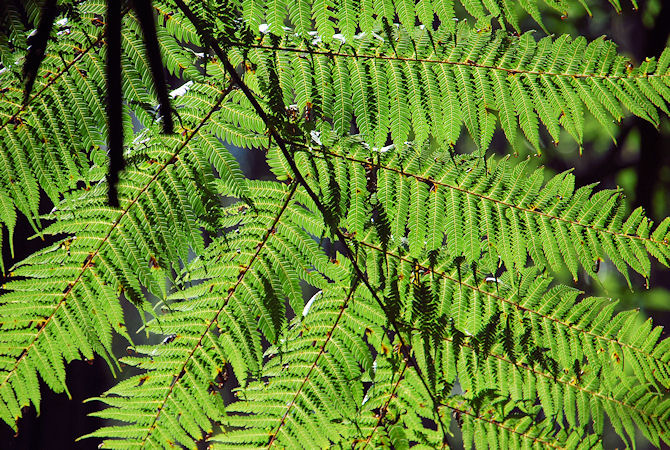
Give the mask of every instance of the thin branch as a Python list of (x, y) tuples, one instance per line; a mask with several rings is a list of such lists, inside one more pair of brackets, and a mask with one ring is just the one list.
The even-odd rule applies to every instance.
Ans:
[[(331, 216), (319, 198), (306, 181), (289, 152), (284, 140), (280, 135), (250, 89), (242, 80), (215, 39), (205, 34), (199, 20), (185, 3), (181, 0), (174, 0), (179, 8), (197, 28), (201, 29), (207, 45), (213, 49), (233, 81), (238, 85), (268, 128), (270, 134), (279, 147), (284, 157), (287, 161), (296, 180), (305, 190), (325, 219)], [(435, 408), (438, 404), (436, 399), (415, 361), (410, 348), (402, 335), (398, 323), (391, 315), (388, 308), (378, 295), (365, 274), (359, 266), (355, 256), (348, 245), (345, 237), (341, 230), (329, 220), (325, 221), (342, 246), (346, 257), (352, 262), (352, 266), (358, 277), (365, 285), (375, 300), (385, 313), (403, 347), (407, 352), (406, 357), (411, 360), (416, 369), (420, 379), (430, 396)], [(447, 441), (447, 430), (437, 409), (435, 413), (442, 429), (443, 439)]]
[(517, 69), (477, 63), (470, 61), (451, 61), (439, 59), (377, 55), (361, 53), (352, 54), (327, 50), (316, 50), (258, 44), (234, 43), (230, 45), (234, 47), (255, 48), (261, 50), (265, 50), (296, 53), (310, 55), (321, 55), (331, 57), (339, 57), (357, 59), (365, 59), (410, 62), (430, 63), (457, 66), (463, 66), (475, 69), (479, 68), (484, 69), (502, 71), (511, 74), (516, 74), (571, 78), (590, 79), (605, 79), (609, 80), (630, 79), (646, 79), (655, 78), (659, 79), (670, 78), (670, 73), (659, 75), (646, 73), (637, 75), (608, 75), (576, 73), (547, 72), (541, 71)]
[(119, 207), (117, 187), (119, 173), (124, 168), (123, 145), (124, 141), (123, 130), (123, 96), (121, 76), (121, 2), (107, 1), (106, 31), (107, 57), (106, 70), (108, 139), (109, 168), (107, 180), (108, 184), (108, 195), (110, 207)]
[(282, 417), (279, 424), (276, 429), (271, 435), (270, 441), (268, 445), (268, 450), (276, 440), (280, 430), (284, 424), (291, 410), (296, 403), (299, 396), (302, 390), (307, 383), (320, 358), (325, 352), (326, 347), (333, 335), (341, 319), (342, 318), (351, 298), (354, 294), (357, 286), (357, 279), (351, 287), (346, 298), (341, 307), (338, 315), (330, 330), (326, 335), (326, 338), (320, 348), (319, 352), (309, 370), (295, 394)]

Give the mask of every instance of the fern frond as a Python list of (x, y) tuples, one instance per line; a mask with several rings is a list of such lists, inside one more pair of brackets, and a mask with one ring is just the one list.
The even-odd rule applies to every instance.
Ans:
[[(299, 1), (293, 4), (271, 0), (244, 1), (242, 10), (245, 19), (255, 32), (261, 24), (267, 24), (269, 31), (275, 34), (282, 34), (281, 26), (288, 23), (295, 34), (305, 37), (314, 29), (327, 41), (333, 40), (334, 28), (339, 29), (343, 37), (348, 41), (353, 37), (358, 27), (363, 32), (371, 32), (385, 21), (392, 23), (397, 18), (404, 27), (414, 27), (416, 20), (428, 27), (433, 27), (433, 10), (437, 15), (442, 27), (453, 31), (456, 5), (465, 9), (484, 30), (491, 27), (491, 23), (494, 19), (504, 28), (510, 25), (516, 32), (520, 30), (519, 22), (522, 17), (528, 15), (545, 30), (542, 18), (548, 15), (549, 11), (558, 16), (566, 18), (570, 7), (582, 7), (591, 14), (586, 2), (582, 0), (545, 0), (541, 2), (526, 0), (516, 2), (512, 0), (493, 1), (489, 0), (428, 0), (418, 1), (400, 0), (396, 3), (383, 0), (368, 0), (358, 3), (347, 0), (319, 0), (310, 4)], [(608, 0), (616, 12), (621, 12), (622, 8), (618, 0)], [(316, 27), (312, 24), (310, 17), (316, 21)], [(636, 10), (638, 5), (633, 1), (633, 5)], [(542, 13), (538, 4), (543, 5)]]
[[(551, 280), (533, 270), (523, 271), (520, 277), (509, 273), (496, 277), (480, 273), (478, 268), (462, 268), (448, 258), (441, 262), (417, 264), (393, 251), (362, 244), (368, 249), (386, 255), (390, 272), (397, 272), (401, 281), (398, 289), (401, 296), (409, 296), (412, 289), (412, 277), (424, 278), (438, 298), (436, 320), (453, 321), (453, 327), (440, 328), (438, 332), (448, 343), (442, 351), (445, 367), (445, 382), (453, 384), (457, 372), (460, 386), (471, 396), (491, 389), (498, 390), (503, 379), (507, 385), (500, 395), (517, 400), (538, 399), (546, 414), (560, 420), (564, 416), (572, 426), (586, 427), (591, 417), (599, 434), (602, 430), (602, 414), (613, 415), (611, 419), (622, 439), (632, 439), (634, 423), (653, 443), (668, 439), (667, 425), (664, 421), (670, 404), (665, 394), (670, 384), (670, 370), (667, 339), (658, 342), (662, 329), (642, 320), (636, 312), (613, 314), (615, 303), (608, 299), (588, 297), (579, 299), (577, 291), (563, 286), (551, 286)], [(658, 405), (655, 410), (638, 407), (648, 402)], [(436, 344), (434, 352), (440, 355), (440, 346)], [(490, 344), (502, 341), (497, 347)]]
[[(71, 194), (50, 214), (43, 218), (48, 221), (57, 220), (43, 230), (45, 234), (70, 236), (54, 246), (34, 254), (12, 269), (12, 276), (21, 278), (7, 282), (3, 288), (10, 291), (0, 297), (0, 318), (4, 331), (1, 338), (4, 342), (1, 390), (5, 402), (1, 418), (11, 425), (21, 416), (19, 408), (30, 404), (39, 405), (37, 372), (55, 392), (66, 390), (64, 363), (79, 358), (92, 359), (97, 352), (112, 365), (111, 334), (113, 330), (128, 338), (118, 298), (120, 292), (140, 307), (146, 302), (142, 289), (146, 288), (160, 299), (165, 297), (164, 284), (165, 270), (187, 260), (189, 248), (201, 251), (204, 247), (199, 229), (205, 214), (203, 204), (210, 193), (205, 186), (192, 181), (210, 173), (210, 158), (216, 151), (203, 154), (199, 147), (187, 147), (191, 141), (201, 139), (199, 132), (212, 144), (206, 125), (228, 91), (219, 94), (219, 99), (191, 133), (182, 139), (172, 136), (156, 136), (149, 130), (144, 131), (148, 141), (137, 145), (143, 164), (126, 170), (119, 184), (121, 211), (106, 207), (105, 185), (99, 183), (89, 190)], [(222, 187), (241, 185), (241, 173), (229, 159), (230, 171), (221, 182)], [(191, 164), (191, 159), (208, 161), (206, 165)], [(93, 172), (101, 181), (104, 177), (104, 169)]]
[[(613, 136), (612, 123), (623, 119), (623, 108), (655, 124), (659, 121), (659, 111), (667, 111), (670, 94), (668, 69), (651, 58), (635, 69), (626, 58), (617, 55), (615, 44), (602, 38), (588, 43), (582, 38), (572, 40), (566, 34), (553, 41), (549, 36), (536, 42), (529, 32), (517, 38), (501, 32), (479, 33), (465, 26), (459, 26), (458, 31), (444, 36), (436, 43), (428, 30), (420, 28), (394, 28), (393, 35), (382, 37), (376, 33), (360, 34), (343, 46), (336, 43), (306, 43), (287, 34), (279, 45), (262, 36), (259, 43), (252, 44), (250, 62), (258, 64), (272, 55), (280, 60), (285, 53), (299, 56), (277, 67), (279, 78), (295, 70), (292, 65), (306, 57), (325, 65), (333, 86), (337, 87), (334, 108), (326, 104), (324, 89), (331, 89), (327, 80), (304, 79), (300, 87), (300, 102), (322, 103), (324, 118), (333, 121), (333, 127), (341, 135), (348, 134), (352, 111), (356, 124), (369, 141), (370, 123), (377, 125), (373, 142), (379, 147), (389, 132), (397, 146), (403, 144), (411, 131), (420, 144), (429, 133), (451, 146), (458, 140), (458, 124), (463, 123), (476, 144), (482, 148), (488, 147), (494, 117), (489, 111), (494, 110), (507, 138), (514, 144), (518, 128), (538, 152), (543, 147), (539, 127), (542, 122), (555, 144), (559, 139), (559, 125), (566, 129), (581, 146), (583, 139), (584, 110), (588, 110)], [(377, 99), (386, 98), (378, 89), (388, 89), (390, 108), (378, 109), (373, 116), (368, 104), (352, 94), (362, 88), (374, 92)], [(284, 82), (282, 94), (286, 105), (299, 93)], [(356, 69), (354, 79), (357, 89), (351, 88), (349, 65)], [(425, 115), (425, 105), (434, 105), (437, 115)], [(370, 78), (365, 72), (370, 67)]]
[[(208, 445), (214, 448), (265, 447), (452, 447), (450, 425), (461, 428), (463, 446), (481, 448), (598, 448), (608, 422), (629, 447), (640, 433), (656, 446), (670, 442), (670, 339), (637, 311), (618, 312), (615, 301), (587, 296), (568, 286), (555, 284), (546, 272), (567, 270), (576, 282), (583, 272), (596, 278), (600, 261), (609, 260), (633, 287), (630, 270), (648, 279), (653, 258), (670, 267), (670, 218), (655, 226), (640, 207), (628, 214), (621, 190), (597, 190), (594, 184), (577, 188), (570, 172), (548, 177), (525, 161), (453, 154), (461, 135), (468, 134), (481, 156), (489, 149), (498, 123), (514, 152), (540, 151), (567, 131), (581, 147), (593, 118), (616, 140), (616, 125), (628, 112), (657, 126), (670, 111), (670, 48), (635, 67), (607, 40), (509, 33), (528, 15), (544, 29), (543, 20), (584, 0), (315, 0), (257, 0), (190, 2), (154, 0), (158, 43), (168, 73), (186, 83), (172, 92), (178, 134), (158, 136), (156, 99), (139, 23), (131, 13), (124, 12), (122, 76), (125, 119), (127, 165), (118, 183), (120, 209), (106, 206), (104, 0), (66, 2), (28, 101), (24, 105), (17, 61), (26, 53), (27, 36), (39, 18), (39, 1), (0, 4), (0, 123), (0, 228), (16, 229), (18, 211), (27, 217), (37, 234), (59, 240), (13, 266), (0, 298), (0, 418), (15, 428), (24, 406), (40, 406), (39, 378), (52, 390), (67, 392), (65, 367), (69, 361), (99, 357), (118, 368), (111, 344), (113, 332), (130, 341), (120, 305), (125, 298), (138, 306), (147, 332), (161, 344), (131, 345), (133, 354), (119, 360), (140, 372), (95, 399), (106, 407), (93, 415), (114, 421), (85, 437), (101, 439), (105, 449)], [(259, 182), (245, 178), (229, 146), (262, 150), (275, 178)], [(42, 189), (56, 207), (40, 215)], [(234, 381), (235, 399), (220, 395)], [(452, 20), (463, 11), (475, 24)]]
[[(136, 352), (144, 357), (123, 358), (123, 362), (148, 370), (147, 375), (138, 377), (111, 390), (99, 399), (112, 407), (98, 414), (104, 417), (116, 418), (130, 423), (122, 431), (116, 428), (105, 428), (93, 433), (88, 437), (121, 438), (125, 441), (106, 440), (104, 445), (111, 448), (132, 444), (137, 446), (162, 445), (172, 442), (185, 444), (201, 438), (201, 430), (211, 433), (211, 425), (204, 426), (202, 421), (192, 425), (180, 419), (193, 413), (192, 409), (210, 397), (210, 386), (227, 361), (231, 362), (237, 379), (244, 385), (250, 379), (258, 379), (262, 369), (261, 337), (276, 343), (282, 353), (284, 344), (280, 340), (285, 315), (284, 298), (288, 301), (297, 316), (303, 312), (302, 292), (297, 282), (300, 278), (315, 286), (326, 287), (326, 278), (312, 271), (312, 264), (331, 280), (341, 280), (344, 274), (342, 268), (329, 263), (305, 230), (318, 234), (322, 233), (323, 223), (314, 229), (315, 222), (305, 222), (303, 217), (309, 216), (301, 204), (309, 203), (308, 197), (299, 191), (295, 182), (291, 187), (265, 182), (256, 182), (249, 185), (253, 197), (267, 200), (254, 202), (253, 212), (244, 205), (234, 204), (223, 219), (237, 230), (210, 246), (200, 262), (194, 263), (184, 281), (193, 285), (171, 295), (171, 311), (149, 327), (152, 332), (177, 336), (170, 343), (157, 347), (136, 347)], [(213, 403), (202, 413), (210, 420), (223, 421), (222, 408)], [(142, 394), (144, 379), (151, 379), (153, 388), (146, 394)], [(146, 401), (138, 404), (131, 400), (138, 394), (145, 395)], [(138, 410), (136, 415), (127, 415), (128, 408)], [(273, 291), (273, 298), (266, 297)]]
[[(501, 257), (507, 268), (524, 268), (529, 256), (539, 268), (548, 267), (556, 271), (566, 267), (577, 280), (579, 267), (593, 277), (599, 260), (611, 259), (619, 271), (628, 279), (629, 268), (644, 276), (649, 277), (650, 264), (649, 253), (666, 266), (670, 261), (670, 220), (666, 219), (655, 227), (639, 207), (626, 218), (622, 192), (605, 190), (594, 193), (594, 185), (574, 189), (574, 175), (568, 172), (557, 175), (545, 183), (542, 168), (531, 172), (525, 169), (528, 160), (512, 167), (508, 160), (489, 160), (486, 166), (477, 160), (463, 160), (455, 166), (443, 153), (434, 152), (432, 161), (424, 151), (410, 147), (388, 150), (378, 156), (378, 163), (369, 161), (370, 150), (363, 143), (329, 150), (312, 147), (308, 149), (319, 157), (341, 159), (354, 170), (369, 167), (376, 172), (377, 185), (373, 191), (387, 215), (392, 219), (392, 239), (398, 246), (408, 237), (411, 255), (417, 256), (438, 248), (445, 242), (449, 253), (455, 257), (464, 255), (469, 262), (479, 259), (480, 251), (489, 251)], [(350, 205), (359, 200), (352, 193)]]

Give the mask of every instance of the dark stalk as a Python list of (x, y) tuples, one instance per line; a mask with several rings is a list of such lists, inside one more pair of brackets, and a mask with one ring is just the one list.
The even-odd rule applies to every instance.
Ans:
[(173, 125), (170, 102), (168, 93), (166, 80), (158, 42), (156, 28), (151, 0), (133, 0), (133, 7), (141, 26), (144, 38), (146, 53), (149, 63), (150, 68), (160, 107), (160, 114), (163, 121), (163, 132), (169, 134), (173, 134)]
[(40, 21), (35, 34), (28, 39), (29, 47), (24, 66), (22, 70), (25, 80), (25, 84), (23, 102), (24, 106), (28, 102), (37, 74), (39, 68), (44, 58), (47, 44), (49, 40), (54, 21), (58, 13), (58, 9), (56, 0), (46, 0), (42, 7)]
[(447, 429), (439, 413), (438, 407), (439, 403), (429, 386), (405, 339), (402, 335), (398, 322), (389, 314), (389, 310), (369, 281), (367, 276), (358, 265), (356, 258), (347, 242), (346, 237), (332, 220), (328, 220), (331, 216), (319, 198), (306, 181), (299, 170), (283, 139), (274, 126), (272, 122), (256, 99), (253, 93), (243, 81), (218, 44), (212, 37), (207, 34), (199, 19), (182, 0), (175, 0), (176, 4), (187, 17), (202, 33), (206, 45), (212, 48), (233, 81), (243, 92), (267, 127), (271, 136), (275, 141), (294, 174), (295, 179), (305, 190), (325, 219), (332, 232), (338, 239), (344, 251), (345, 256), (351, 261), (357, 276), (365, 285), (378, 305), (382, 308), (392, 326), (401, 345), (404, 358), (415, 367), (418, 376), (430, 397), (435, 409), (435, 414), (443, 434), (443, 442), (447, 442)]
[(123, 108), (122, 99), (121, 70), (121, 7), (120, 2), (109, 0), (107, 4), (107, 22), (106, 26), (107, 46), (107, 104), (108, 126), (108, 152), (109, 156), (108, 189), (109, 205), (115, 207), (119, 206), (117, 187), (119, 172), (124, 168), (123, 149), (123, 131), (122, 112)]

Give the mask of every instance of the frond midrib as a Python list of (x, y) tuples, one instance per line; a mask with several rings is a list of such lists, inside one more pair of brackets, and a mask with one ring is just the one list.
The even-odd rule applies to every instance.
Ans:
[(326, 347), (330, 341), (339, 323), (342, 318), (351, 298), (355, 293), (356, 287), (354, 284), (348, 291), (346, 298), (341, 306), (337, 317), (330, 330), (326, 335), (326, 338), (321, 345), (318, 353), (306, 375), (303, 379), (294, 396), (281, 418), (277, 427), (271, 434), (271, 438), (268, 444), (267, 449), (271, 448), (273, 444), (276, 440), (282, 427), (286, 424), (286, 419), (290, 413), (303, 389), (309, 380), (312, 373), (317, 366), (319, 360), (324, 353)]
[(532, 209), (521, 206), (493, 198), (464, 188), (439, 181), (373, 162), (360, 159), (319, 148), (308, 147), (303, 144), (295, 143), (294, 145), (305, 147), (318, 152), (353, 162), (368, 165), (391, 172), (426, 183), (441, 186), (461, 192), (467, 195), (476, 197), (489, 202), (526, 213), (545, 217), (551, 220), (565, 223), (574, 226), (589, 229), (601, 233), (623, 238), (642, 241), (665, 246), (669, 245), (665, 240), (657, 240), (652, 237), (645, 237), (597, 227), (592, 225), (550, 214), (538, 209)]
[(530, 70), (515, 68), (508, 68), (474, 62), (452, 61), (437, 59), (383, 55), (374, 55), (362, 53), (358, 53), (354, 54), (322, 50), (311, 50), (292, 47), (271, 46), (259, 44), (241, 44), (232, 44), (242, 49), (248, 47), (264, 50), (286, 52), (333, 57), (376, 60), (409, 62), (428, 63), (440, 65), (461, 66), (472, 68), (502, 71), (512, 75), (531, 75), (568, 78), (595, 79), (613, 80), (636, 79), (649, 79), (651, 78), (662, 79), (670, 78), (670, 73), (662, 74), (650, 74), (646, 73), (640, 74), (618, 75), (579, 73), (568, 73), (545, 71)]
[[(92, 268), (95, 264), (94, 260), (99, 255), (102, 248), (109, 240), (115, 229), (120, 225), (122, 220), (138, 202), (141, 196), (148, 191), (149, 187), (158, 179), (159, 175), (171, 165), (175, 163), (179, 154), (210, 118), (215, 111), (216, 104), (203, 118), (198, 125), (177, 148), (173, 153), (171, 157), (167, 159), (150, 179), (139, 191), (133, 199), (126, 205), (100, 242), (97, 247), (86, 261), (79, 273), (73, 282), (69, 283), (62, 297), (54, 307), (53, 311), (45, 320), (44, 324), (37, 332), (32, 340), (24, 349), (20, 356), (16, 361), (12, 369), (8, 371), (6, 377), (0, 384), (0, 388), (4, 387), (16, 371), (19, 365), (28, 354), (30, 350), (37, 342), (42, 333), (47, 329), (50, 322), (56, 315), (59, 310), (66, 302), (69, 295), (83, 278), (86, 272)], [(227, 94), (231, 91), (231, 86), (227, 90), (223, 91), (217, 104), (223, 102)]]
[[(455, 278), (444, 272), (435, 269), (431, 267), (416, 263), (418, 268), (448, 280), (456, 284), (495, 299), (499, 301), (510, 305), (516, 308), (536, 315), (544, 319), (551, 321), (580, 333), (588, 335), (594, 338), (625, 347), (667, 366), (667, 363), (663, 359), (648, 352), (640, 348), (620, 341), (616, 339), (600, 335), (591, 331), (573, 325), (569, 323), (551, 316), (542, 313), (532, 308), (520, 304), (491, 292), (486, 291)], [(387, 250), (381, 248), (367, 242), (362, 241), (358, 244), (379, 252), (407, 263), (415, 264), (415, 261), (411, 260)]]
[(153, 431), (156, 427), (159, 419), (176, 386), (186, 372), (186, 367), (198, 348), (200, 348), (205, 337), (210, 331), (211, 326), (216, 323), (219, 316), (223, 311), (235, 293), (237, 288), (242, 284), (246, 275), (250, 271), (253, 264), (257, 259), (272, 235), (273, 230), (288, 207), (298, 187), (298, 183), (293, 181), (280, 210), (267, 230), (262, 240), (256, 248), (248, 263), (241, 269), (238, 277), (234, 285), (229, 289), (226, 297), (207, 325), (185, 359), (179, 371), (172, 381), (156, 413), (153, 417), (152, 423), (147, 427), (147, 431), (140, 443), (140, 448), (144, 448)]

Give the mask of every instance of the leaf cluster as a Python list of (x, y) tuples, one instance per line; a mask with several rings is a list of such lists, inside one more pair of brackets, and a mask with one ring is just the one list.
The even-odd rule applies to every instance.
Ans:
[[(167, 71), (185, 83), (170, 93), (176, 134), (162, 135), (152, 58), (147, 56), (142, 22), (131, 9), (122, 13), (121, 68), (125, 167), (117, 182), (118, 208), (108, 204), (105, 60), (105, 1), (87, 0), (61, 5), (27, 102), (18, 56), (29, 52), (24, 35), (40, 23), (37, 3), (3, 7), (0, 41), (0, 222), (11, 237), (20, 213), (27, 218), (37, 235), (57, 241), (11, 266), (0, 297), (0, 418), (15, 429), (24, 406), (40, 406), (39, 378), (56, 392), (66, 391), (67, 362), (103, 357), (113, 371), (131, 365), (139, 371), (94, 399), (106, 407), (95, 413), (109, 424), (88, 434), (106, 448), (159, 448), (205, 441), (214, 448), (269, 447), (443, 447), (456, 445), (452, 431), (458, 429), (467, 448), (599, 448), (608, 422), (628, 447), (640, 432), (652, 445), (670, 444), (670, 340), (638, 311), (618, 311), (615, 300), (591, 296), (553, 278), (565, 269), (575, 281), (598, 278), (600, 264), (611, 264), (632, 286), (651, 275), (653, 264), (670, 266), (670, 218), (654, 224), (641, 208), (629, 211), (623, 191), (577, 185), (571, 172), (550, 176), (527, 159), (486, 155), (499, 128), (516, 156), (540, 153), (545, 146), (570, 136), (581, 150), (586, 121), (597, 121), (615, 140), (619, 123), (628, 113), (659, 125), (670, 105), (670, 49), (634, 67), (609, 40), (518, 34), (525, 14), (544, 27), (542, 18), (586, 1), (389, 0), (355, 2), (344, 0), (153, 2), (158, 48)], [(244, 175), (230, 148), (263, 149), (272, 176), (259, 181)], [(133, 302), (155, 344), (142, 343), (127, 331), (122, 302)], [(119, 358), (111, 344), (115, 333), (129, 342), (130, 354)], [(457, 152), (469, 138), (478, 150), (467, 155)], [(56, 206), (41, 214), (40, 192)], [(464, 13), (476, 19), (476, 24), (452, 20)], [(223, 400), (229, 385), (234, 385), (234, 399)]]

